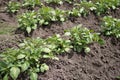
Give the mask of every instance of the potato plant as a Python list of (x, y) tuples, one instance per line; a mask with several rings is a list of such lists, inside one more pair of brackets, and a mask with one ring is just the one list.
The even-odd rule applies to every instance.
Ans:
[(66, 17), (65, 15), (65, 11), (64, 10), (49, 8), (51, 7), (43, 7), (41, 8), (40, 8), (38, 12), (39, 22), (40, 25), (48, 25), (50, 21), (51, 22), (60, 21), (61, 22), (65, 21)]
[(0, 78), (4, 80), (9, 80), (11, 78), (14, 80), (16, 80), (21, 73), (26, 73), (30, 76), (30, 80), (37, 80), (38, 76), (38, 74), (36, 73), (42, 72), (46, 72), (44, 71), (49, 70), (49, 68), (46, 63), (41, 62), (46, 59), (51, 59), (60, 60), (55, 56), (58, 54), (62, 53), (67, 52), (69, 51), (71, 47), (70, 44), (70, 40), (65, 40), (60, 37), (60, 35), (56, 35), (51, 37), (50, 37), (46, 39), (36, 38), (38, 39), (32, 39), (24, 40), (24, 42), (20, 44), (18, 49), (10, 49), (2, 54), (0, 54)]
[(29, 12), (23, 13), (22, 15), (18, 16), (18, 18), (19, 28), (25, 31), (27, 31), (28, 34), (33, 30), (37, 28), (38, 19), (37, 18), (37, 13), (33, 11), (31, 11)]
[(90, 11), (92, 11), (96, 9), (96, 5), (93, 3), (91, 2), (93, 1), (81, 1), (81, 3), (79, 4), (75, 4), (78, 5), (80, 8), (80, 13), (84, 16), (88, 15)]
[[(44, 51), (45, 43), (43, 39), (37, 38), (39, 39), (33, 39), (25, 41), (23, 41), (25, 42), (20, 44), (20, 48), (18, 49), (11, 49), (6, 52), (5, 52), (2, 54), (0, 54), (1, 59), (0, 64), (0, 78), (2, 78), (4, 80), (9, 80), (10, 76), (13, 80), (16, 80), (18, 77), (20, 73), (24, 73), (25, 72), (29, 75), (31, 80), (37, 80), (38, 72), (44, 72), (50, 68), (46, 65), (47, 64), (41, 62), (41, 59), (45, 58), (44, 59), (48, 58), (47, 59), (51, 58), (51, 56), (49, 57), (49, 55), (45, 52), (47, 51)], [(48, 57), (46, 57), (44, 56), (48, 56)]]
[(97, 3), (95, 3), (96, 7), (95, 13), (98, 15), (100, 15), (104, 13), (108, 13), (108, 10), (111, 9), (116, 9), (120, 4), (120, 0), (101, 0), (97, 1), (92, 1)]
[[(66, 40), (61, 38), (61, 36), (59, 34), (57, 34), (53, 36), (48, 38), (48, 37), (46, 41), (48, 44), (51, 44), (51, 45), (49, 45), (49, 48), (53, 49), (54, 53), (60, 54), (59, 53), (69, 52), (72, 47), (71, 45), (71, 41), (70, 40)], [(52, 44), (51, 44), (52, 43)]]
[(67, 15), (68, 14), (71, 18), (71, 16), (76, 17), (80, 17), (81, 15), (79, 10), (75, 8), (71, 9), (73, 10), (68, 11)]
[(97, 7), (98, 6), (96, 10), (95, 9), (95, 13), (98, 15), (102, 15), (100, 14), (106, 13), (107, 10), (107, 6), (104, 4), (96, 3)]
[[(109, 8), (116, 9), (120, 4), (120, 0), (106, 0), (103, 2), (107, 5), (108, 5)], [(104, 0), (101, 0), (101, 4), (103, 1)]]
[(103, 33), (108, 36), (115, 36), (116, 38), (120, 38), (120, 19), (113, 18), (112, 16), (106, 16), (103, 18), (102, 31)]
[(100, 15), (104, 13), (108, 13), (108, 10), (111, 9), (116, 9), (120, 4), (120, 0), (94, 0), (90, 1), (82, 0), (80, 3), (74, 4), (78, 6), (78, 10), (80, 10), (80, 12), (83, 16), (87, 16), (85, 15), (89, 14), (90, 11), (95, 12), (95, 14)]
[(34, 8), (36, 6), (41, 6), (42, 4), (40, 0), (23, 0), (23, 2), (22, 6), (26, 7), (30, 7)]
[(92, 0), (93, 3), (97, 3), (104, 4), (105, 6), (105, 3), (107, 7), (108, 5), (108, 8), (116, 9), (118, 5), (119, 7), (120, 3), (120, 0)]
[(7, 8), (6, 9), (8, 13), (17, 13), (15, 12), (19, 11), (20, 7), (20, 3), (19, 2), (15, 2), (11, 1), (7, 4)]
[(75, 8), (74, 8), (70, 11), (68, 11), (68, 15), (71, 16), (79, 17), (80, 16), (84, 16), (84, 17), (88, 15), (89, 14), (91, 10), (95, 10), (96, 9), (95, 4), (94, 5), (91, 1), (87, 2), (89, 1), (82, 1), (79, 3), (74, 4)]
[(91, 49), (87, 46), (91, 43), (96, 42), (103, 43), (102, 39), (99, 37), (99, 33), (94, 33), (89, 30), (90, 29), (84, 28), (81, 26), (83, 25), (79, 25), (72, 28), (72, 29), (67, 31), (65, 34), (65, 35), (69, 35), (70, 37), (71, 42), (73, 46), (74, 51), (81, 52), (83, 49), (87, 54), (90, 50)]
[(47, 25), (51, 22), (60, 21), (60, 22), (64, 22), (66, 19), (66, 14), (64, 13), (67, 13), (63, 10), (50, 8), (51, 7), (43, 7), (39, 9), (38, 12), (30, 11), (27, 12), (22, 14), (23, 15), (19, 15), (18, 18), (19, 28), (27, 32), (28, 34), (33, 30), (37, 28), (37, 24), (42, 25)]

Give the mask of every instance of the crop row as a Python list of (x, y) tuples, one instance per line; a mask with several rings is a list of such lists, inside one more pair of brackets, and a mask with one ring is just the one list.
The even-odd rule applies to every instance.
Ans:
[[(76, 2), (74, 2), (73, 6), (74, 4), (74, 9), (78, 9), (76, 10), (81, 11), (83, 10), (85, 12), (92, 11), (96, 13), (97, 15), (101, 15), (99, 14), (104, 13), (108, 11), (108, 9), (113, 8), (111, 9), (116, 9), (119, 5), (120, 7), (120, 1), (118, 0), (95, 0), (89, 1), (83, 0), (79, 2), (74, 3)], [(8, 4), (7, 9), (6, 7), (7, 11), (7, 12), (12, 13), (14, 13), (18, 11), (21, 7), (25, 8), (26, 7), (33, 8), (34, 10), (34, 7), (39, 6), (40, 7), (45, 6), (44, 3), (43, 3), (39, 0), (23, 0), (23, 2), (22, 3), (10, 1)], [(56, 3), (61, 3), (64, 1), (62, 0), (43, 0), (48, 3), (53, 3), (58, 4)], [(72, 2), (75, 0), (63, 0), (68, 2)]]
[[(79, 26), (76, 26), (71, 29), (67, 30), (63, 36), (61, 36), (58, 34), (55, 35), (45, 39), (40, 38), (24, 40), (24, 42), (19, 45), (19, 48), (15, 49), (10, 49), (0, 54), (0, 79), (7, 80), (11, 79), (16, 80), (19, 76), (22, 73), (26, 74), (31, 77), (29, 78), (32, 80), (37, 80), (38, 76), (38, 74), (36, 73), (43, 72), (49, 70), (49, 66), (46, 64), (46, 60), (51, 59), (59, 60), (60, 59), (56, 56), (59, 54), (65, 53), (68, 52), (68, 53), (72, 50), (78, 52), (84, 51), (86, 53), (90, 52), (90, 47), (89, 49), (88, 45), (94, 42), (99, 42), (97, 43), (103, 44), (104, 43), (102, 39), (98, 36), (100, 36), (100, 34), (86, 28), (82, 27), (82, 25), (77, 25)], [(80, 4), (75, 4), (76, 7), (69, 11), (66, 11), (58, 9), (54, 9), (50, 7), (46, 7), (41, 4), (41, 1), (39, 4), (39, 0), (35, 0), (33, 3), (33, 0), (24, 0), (24, 2), (23, 6), (31, 7), (34, 8), (35, 6), (40, 4), (41, 7), (37, 12), (33, 11), (29, 11), (18, 16), (19, 27), (23, 30), (27, 31), (27, 33), (29, 33), (34, 29), (41, 25), (47, 25), (51, 22), (59, 21), (62, 22), (68, 19), (68, 17), (73, 16), (85, 16), (89, 14), (90, 12), (91, 11), (98, 15), (103, 14), (101, 13), (106, 13), (107, 10), (111, 8), (113, 9), (117, 9), (115, 8), (120, 5), (120, 1), (118, 0), (106, 0), (90, 1), (89, 2), (85, 1), (80, 2)], [(113, 18), (110, 16), (106, 16), (103, 18), (103, 22), (101, 28), (101, 32), (105, 34), (105, 35), (114, 36), (117, 38), (120, 38), (120, 20), (115, 18)], [(12, 3), (13, 8), (9, 7), (7, 8), (8, 12), (11, 10), (13, 13), (19, 10), (20, 3), (14, 4), (12, 2), (8, 3), (11, 5)], [(15, 10), (14, 6), (17, 6), (17, 9)], [(52, 0), (50, 1), (54, 1), (56, 0)]]
[(106, 16), (103, 18), (103, 22), (101, 28), (102, 26), (101, 32), (105, 34), (107, 36), (113, 36), (117, 38), (120, 38), (120, 19), (114, 18), (111, 16)]
[[(78, 52), (85, 51), (83, 52), (88, 53), (90, 51), (90, 47), (89, 49), (88, 44), (95, 42), (103, 43), (102, 39), (100, 38), (98, 33), (94, 33), (94, 32), (88, 29), (83, 27), (80, 25), (77, 26), (72, 28), (65, 32), (66, 33), (62, 36), (61, 36), (58, 34), (55, 35), (51, 37), (44, 39), (39, 38), (35, 39), (32, 39), (24, 40), (24, 43), (21, 43), (17, 49), (10, 49), (5, 52), (1, 54), (0, 55), (1, 60), (0, 61), (0, 78), (2, 78), (4, 80), (9, 80), (11, 77), (14, 80), (16, 80), (18, 77), (20, 73), (25, 73), (30, 76), (30, 79), (33, 80), (37, 80), (37, 73), (42, 72), (44, 72), (49, 69), (48, 65), (45, 62), (46, 60), (51, 59), (60, 60), (55, 56), (58, 54), (64, 53), (66, 52), (70, 52), (70, 50), (73, 50)], [(64, 39), (66, 37), (69, 39)]]
[(19, 11), (20, 8), (27, 8), (25, 7), (33, 8), (37, 6), (39, 7), (42, 6), (46, 6), (43, 4), (45, 2), (45, 3), (49, 3), (47, 4), (51, 3), (58, 4), (62, 4), (63, 2), (64, 1), (70, 3), (74, 0), (44, 0), (44, 2), (43, 3), (42, 4), (41, 0), (23, 0), (22, 3), (18, 2), (10, 1), (7, 6), (7, 12), (11, 13), (15, 13), (15, 12)]
[[(64, 53), (68, 53), (72, 50), (78, 52), (84, 51), (86, 53), (90, 52), (90, 47), (89, 49), (88, 45), (94, 42), (99, 42), (97, 43), (103, 44), (104, 43), (102, 39), (99, 36), (101, 35), (98, 33), (96, 33), (86, 28), (82, 27), (82, 25), (79, 25), (72, 28), (73, 29), (66, 30), (64, 35), (62, 36), (61, 36), (58, 34), (55, 35), (48, 38), (44, 39), (41, 38), (24, 40), (24, 42), (20, 44), (18, 48), (14, 49), (10, 49), (0, 54), (0, 79), (7, 80), (8, 80), (11, 78), (15, 80), (16, 80), (21, 73), (27, 74), (30, 78), (32, 80), (37, 80), (38, 76), (38, 74), (36, 73), (43, 72), (49, 70), (49, 66), (46, 64), (46, 60), (51, 59), (58, 60), (60, 59), (56, 56), (59, 54)], [(113, 18), (110, 16), (106, 16), (103, 18), (102, 31), (105, 35), (107, 35), (114, 36), (118, 38), (120, 38), (120, 20), (115, 18)]]
[[(79, 3), (74, 4), (74, 8), (71, 10), (66, 10), (68, 11), (58, 9), (54, 9), (50, 7), (45, 7), (45, 5), (42, 5), (44, 4), (39, 1), (41, 0), (24, 0), (23, 3), (23, 7), (34, 7), (38, 5), (42, 7), (37, 11), (36, 12), (34, 11), (29, 11), (25, 13), (24, 13), (18, 17), (19, 26), (22, 30), (27, 31), (28, 34), (33, 30), (37, 28), (38, 26), (43, 25), (47, 25), (51, 22), (59, 21), (62, 22), (66, 20), (70, 17), (72, 16), (77, 17), (82, 16), (86, 16), (91, 12), (96, 13), (94, 14), (100, 15), (104, 13), (107, 13), (109, 9), (116, 9), (120, 4), (120, 0), (103, 0), (93, 1), (89, 1), (89, 2), (84, 0)], [(14, 12), (18, 11), (20, 7), (20, 3), (16, 2), (9, 2), (7, 9), (7, 11), (11, 13), (11, 12), (15, 13)], [(56, 1), (60, 1), (58, 0), (47, 0), (52, 2)]]

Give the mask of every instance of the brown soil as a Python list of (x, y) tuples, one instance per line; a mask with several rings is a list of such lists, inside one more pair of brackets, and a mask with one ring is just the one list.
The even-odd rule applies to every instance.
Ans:
[[(39, 75), (39, 79), (37, 80), (116, 80), (116, 76), (120, 76), (120, 39), (116, 39), (112, 37), (106, 37), (103, 35), (100, 36), (105, 40), (105, 44), (103, 45), (99, 45), (96, 43), (90, 45), (91, 49), (91, 52), (87, 54), (80, 52), (82, 53), (78, 53), (71, 51), (71, 52), (66, 54), (62, 54), (58, 56), (61, 59), (58, 61), (48, 61), (48, 65), (50, 66), (50, 70), (45, 73), (40, 73)], [(65, 30), (74, 27), (75, 25), (82, 24), (86, 27), (90, 29), (92, 29), (97, 32), (101, 31), (100, 30), (101, 18), (103, 17), (98, 17), (91, 13), (90, 15), (84, 18), (83, 17), (75, 18), (71, 18), (65, 22), (61, 23), (52, 23), (51, 25), (47, 26), (39, 27), (37, 30), (33, 31), (32, 37), (41, 37), (45, 38), (54, 34), (58, 34), (56, 33), (63, 35), (64, 31)], [(21, 42), (21, 39), (25, 38), (23, 37), (24, 35), (19, 34), (15, 34), (13, 35), (0, 35), (0, 52), (1, 52), (7, 48), (16, 47), (17, 47), (16, 41), (17, 42)], [(11, 17), (6, 13), (1, 12), (0, 15), (0, 21), (7, 22), (10, 24), (12, 23), (13, 24), (17, 25), (16, 23), (15, 16)], [(120, 18), (120, 8), (115, 11), (111, 11), (109, 15), (112, 15), (113, 17)], [(8, 0), (3, 0), (5, 1), (0, 1), (3, 6), (4, 6), (3, 3), (4, 3)], [(67, 9), (68, 6), (67, 5), (62, 9)], [(20, 79), (23, 80), (28, 80), (26, 79)], [(16, 37), (17, 35), (17, 39)]]
[(61, 56), (59, 56), (60, 60), (58, 61), (54, 61), (50, 63), (50, 70), (48, 71), (44, 74), (40, 75), (39, 80), (116, 80), (116, 76), (119, 76), (120, 72), (120, 68), (119, 70), (120, 64), (120, 43), (116, 45), (113, 45), (111, 42), (112, 39), (110, 38), (103, 38), (107, 41), (105, 41), (105, 45), (101, 46), (97, 44), (93, 44), (91, 47), (92, 50), (91, 51), (89, 54), (84, 55), (84, 53), (78, 53), (72, 52), (67, 55)]

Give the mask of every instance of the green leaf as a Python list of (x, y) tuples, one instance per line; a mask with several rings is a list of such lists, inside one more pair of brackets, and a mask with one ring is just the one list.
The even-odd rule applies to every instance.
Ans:
[(46, 53), (50, 53), (52, 51), (48, 48), (44, 48), (43, 51)]
[(48, 25), (50, 23), (48, 22), (44, 22), (45, 25)]
[(25, 46), (25, 43), (20, 43), (19, 46), (21, 47)]
[(6, 74), (3, 78), (3, 80), (8, 80), (8, 74)]
[(59, 60), (59, 58), (54, 56), (55, 55), (43, 55), (43, 59), (44, 58), (48, 59), (46, 58), (57, 60)]
[(17, 67), (12, 67), (10, 70), (10, 76), (15, 80), (16, 80), (18, 76), (20, 73), (20, 69)]
[(84, 7), (83, 6), (80, 10), (80, 14), (81, 13), (84, 11)]
[(47, 55), (43, 55), (43, 58), (51, 58), (51, 56)]
[(1, 70), (1, 69), (6, 68), (8, 66), (4, 61), (0, 61), (0, 72)]
[(60, 18), (60, 21), (63, 22), (66, 20), (64, 18)]
[(38, 76), (37, 73), (33, 72), (31, 72), (30, 76), (30, 80), (37, 80)]
[(62, 2), (61, 0), (59, 3), (60, 5), (64, 3)]
[(25, 63), (21, 65), (22, 71), (23, 72), (28, 69), (30, 65), (29, 62), (26, 61)]
[(31, 28), (35, 30), (37, 28), (37, 24), (36, 24)]
[(26, 30), (29, 34), (31, 31), (31, 27), (27, 27)]
[(42, 64), (40, 68), (41, 72), (45, 72), (45, 71), (49, 70), (48, 64), (47, 66), (44, 62), (44, 64)]
[(17, 59), (22, 59), (26, 56), (23, 54), (19, 54), (17, 57)]
[(65, 35), (66, 36), (70, 36), (72, 34), (70, 32), (66, 32)]
[(41, 26), (45, 21), (46, 20), (40, 19), (39, 22)]
[(86, 53), (90, 52), (90, 48), (89, 47), (85, 47), (85, 53)]
[(104, 40), (102, 39), (101, 39), (97, 42), (101, 45), (105, 44)]
[(65, 51), (68, 52), (70, 51), (70, 48), (65, 48)]
[(60, 60), (59, 59), (58, 57), (52, 57), (52, 59), (56, 60)]

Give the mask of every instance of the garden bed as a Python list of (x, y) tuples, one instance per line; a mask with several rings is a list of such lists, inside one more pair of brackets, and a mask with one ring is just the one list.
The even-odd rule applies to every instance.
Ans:
[[(101, 35), (101, 36), (105, 42), (105, 44), (103, 45), (99, 45), (98, 43), (94, 43), (90, 45), (91, 50), (89, 53), (79, 52), (71, 51), (71, 52), (59, 55), (58, 56), (60, 60), (59, 61), (53, 60), (51, 60), (47, 61), (48, 66), (49, 64), (50, 69), (44, 73), (39, 73), (39, 75), (38, 80), (117, 80), (116, 77), (120, 76), (120, 39), (116, 39), (115, 37), (107, 37), (103, 35)], [(79, 24), (81, 24), (89, 29), (91, 29), (95, 31), (96, 32), (100, 32), (101, 22), (101, 18), (102, 20), (103, 16), (110, 15), (114, 17), (119, 19), (120, 17), (120, 8), (116, 9), (118, 10), (113, 11), (111, 10), (109, 14), (104, 14), (100, 16), (96, 16), (95, 14), (91, 13), (88, 16), (84, 17), (76, 17), (78, 18), (72, 17), (70, 18), (66, 21), (61, 23), (57, 22), (54, 22), (49, 25), (45, 26), (39, 27), (35, 30), (33, 32), (31, 35), (32, 38), (40, 37), (42, 38), (46, 38), (55, 34), (58, 34), (63, 35), (64, 31), (65, 30), (70, 29), (75, 26)], [(0, 26), (0, 31), (2, 34), (0, 34), (0, 52), (6, 51), (5, 50), (5, 49), (14, 47), (18, 47), (19, 42), (22, 42), (25, 37), (26, 37), (23, 32), (19, 31), (19, 28), (17, 31), (18, 25), (18, 24), (16, 20), (16, 15), (10, 16), (8, 13), (4, 12), (0, 12)], [(1, 32), (3, 28), (7, 26), (7, 25), (1, 25), (2, 23), (7, 24), (11, 29), (4, 30), (9, 32), (7, 33), (3, 32)], [(27, 80), (29, 79), (28, 76), (22, 75), (20, 75), (18, 79), (19, 80)], [(6, 7), (4, 3), (8, 3), (8, 0), (3, 0), (5, 1), (0, 1), (0, 5), (1, 3), (2, 5), (0, 8)], [(62, 9), (68, 9), (70, 5), (66, 4), (63, 6), (57, 6), (60, 7)], [(14, 30), (13, 28), (14, 26)]]

